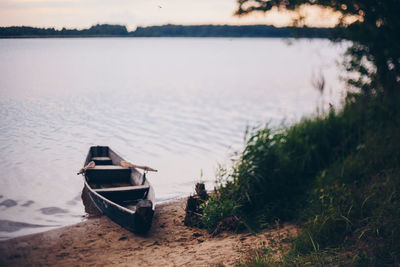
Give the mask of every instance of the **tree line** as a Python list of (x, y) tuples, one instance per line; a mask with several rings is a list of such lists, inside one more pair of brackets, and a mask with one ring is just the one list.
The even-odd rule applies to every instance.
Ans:
[(0, 27), (0, 38), (9, 38), (22, 37), (26, 38), (45, 37), (267, 37), (288, 38), (292, 37), (303, 38), (332, 38), (336, 30), (329, 28), (295, 27), (284, 27), (280, 28), (267, 25), (243, 25), (239, 26), (233, 25), (171, 25), (171, 24), (159, 26), (139, 27), (134, 31), (128, 31), (125, 25), (96, 24), (88, 29), (77, 30), (79, 29), (68, 29), (64, 28), (60, 30), (53, 28), (39, 28), (24, 26)]

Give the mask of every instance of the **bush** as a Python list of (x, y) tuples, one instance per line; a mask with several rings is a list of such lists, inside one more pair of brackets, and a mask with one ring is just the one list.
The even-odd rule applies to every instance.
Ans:
[(211, 232), (216, 229), (219, 223), (223, 221), (223, 219), (228, 218), (235, 217), (236, 213), (240, 206), (234, 204), (234, 202), (227, 200), (218, 200), (212, 197), (208, 201), (204, 203), (202, 207), (203, 209), (203, 213), (202, 222), (205, 228)]

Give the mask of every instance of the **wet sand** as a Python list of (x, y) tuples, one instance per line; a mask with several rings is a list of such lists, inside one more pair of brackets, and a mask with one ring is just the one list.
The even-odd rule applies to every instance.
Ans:
[[(136, 235), (115, 224), (105, 216), (95, 217), (78, 224), (50, 231), (0, 242), (0, 266), (60, 266), (105, 265), (132, 266), (214, 266), (221, 265), (232, 266), (239, 260), (245, 258), (249, 250), (259, 248), (263, 242), (273, 250), (277, 248), (277, 243), (289, 235), (296, 235), (296, 228), (292, 225), (284, 225), (278, 230), (266, 230), (256, 235), (249, 233), (242, 233), (238, 234), (226, 233), (213, 237), (204, 230), (184, 226), (183, 222), (185, 211), (186, 198), (177, 201), (157, 206), (151, 230), (147, 235), (143, 236)], [(288, 243), (280, 242), (284, 246), (288, 246)]]

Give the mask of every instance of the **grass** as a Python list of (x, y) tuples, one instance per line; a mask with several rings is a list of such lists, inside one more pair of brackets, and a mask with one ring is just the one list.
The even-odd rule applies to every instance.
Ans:
[[(375, 266), (400, 264), (400, 174), (400, 105), (385, 105), (376, 97), (366, 98), (359, 94), (348, 95), (347, 101), (343, 109), (338, 112), (331, 110), (328, 114), (304, 120), (286, 129), (273, 129), (266, 127), (253, 132), (248, 139), (246, 147), (232, 169), (222, 170), (212, 199), (207, 202), (204, 211), (203, 222), (211, 232), (223, 218), (234, 216), (240, 218), (241, 224), (254, 231), (272, 224), (278, 219), (282, 221), (297, 221), (302, 225), (302, 229), (293, 244), (290, 252), (279, 260), (272, 259), (267, 252), (253, 257), (244, 266), (319, 266), (332, 265)], [(392, 103), (400, 103), (397, 99), (393, 99)]]

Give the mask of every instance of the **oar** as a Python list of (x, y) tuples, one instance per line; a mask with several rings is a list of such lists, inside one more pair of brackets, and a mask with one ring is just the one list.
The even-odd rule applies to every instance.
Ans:
[(147, 166), (142, 166), (136, 165), (126, 161), (121, 161), (120, 164), (122, 167), (133, 168), (137, 168), (142, 169), (146, 171), (149, 171), (156, 172), (158, 171), (154, 169)]
[(77, 174), (77, 175), (85, 173), (87, 169), (92, 168), (96, 167), (95, 166), (95, 163), (96, 162), (92, 161), (88, 163), (84, 168), (80, 169), (78, 173)]

